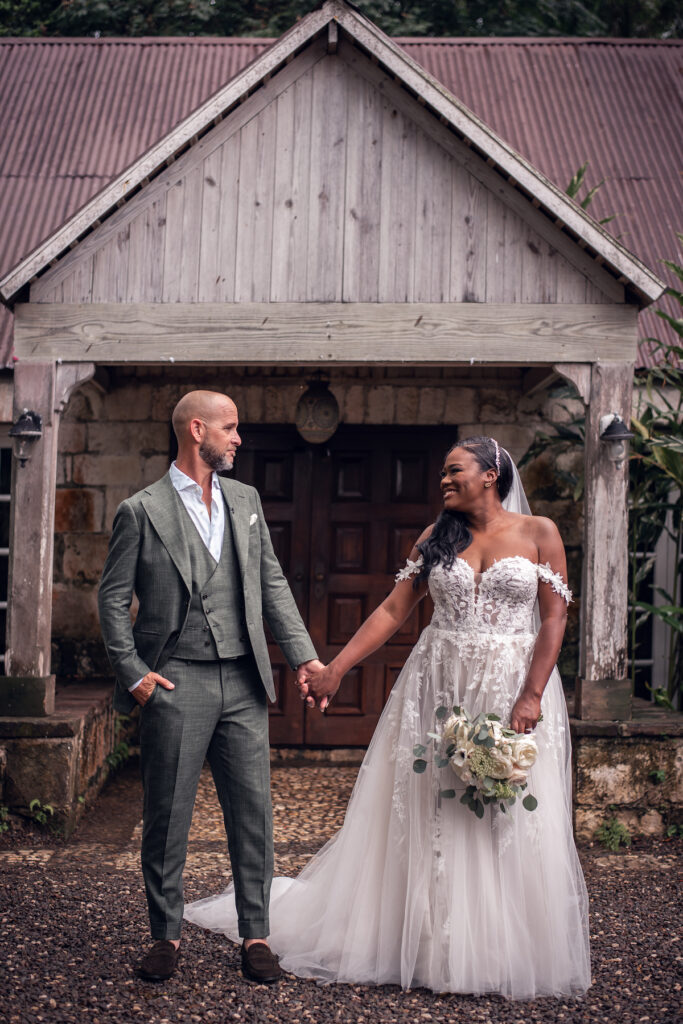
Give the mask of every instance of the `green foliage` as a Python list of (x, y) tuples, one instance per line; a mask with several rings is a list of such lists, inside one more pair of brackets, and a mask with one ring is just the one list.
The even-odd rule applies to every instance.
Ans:
[(667, 827), (665, 835), (666, 835), (666, 838), (683, 838), (683, 824), (672, 824)]
[(661, 784), (665, 782), (666, 778), (666, 772), (661, 769), (654, 769), (649, 772), (648, 776), (653, 782), (657, 784)]
[(4, 804), (0, 804), (0, 834), (6, 833), (10, 829), (9, 818), (9, 810)]
[[(676, 38), (683, 32), (683, 13), (675, 0), (494, 0), (356, 0), (356, 7), (389, 35), (438, 36), (602, 36)], [(121, 0), (0, 0), (0, 35), (55, 36), (148, 36), (171, 35), (278, 36), (319, 5), (313, 0)]]
[(32, 818), (39, 826), (44, 827), (48, 821), (48, 817), (52, 818), (54, 815), (54, 809), (50, 803), (42, 804), (38, 798), (35, 798), (30, 801), (29, 808)]
[[(578, 194), (585, 183), (585, 177), (588, 166), (587, 160), (578, 170), (571, 179), (565, 190), (566, 194), (571, 198), (575, 198), (579, 202)], [(580, 205), (582, 209), (586, 210), (604, 183), (604, 178), (600, 182), (588, 189), (585, 195), (580, 201)], [(613, 214), (600, 220), (600, 224), (607, 224), (615, 218), (617, 214)]]
[(106, 757), (106, 761), (110, 768), (114, 770), (118, 768), (130, 758), (130, 749), (128, 743), (124, 741), (120, 741)]
[(629, 830), (615, 817), (611, 817), (604, 822), (597, 830), (595, 834), (596, 838), (608, 849), (613, 852), (617, 852), (621, 846), (627, 847), (631, 847), (631, 836)]

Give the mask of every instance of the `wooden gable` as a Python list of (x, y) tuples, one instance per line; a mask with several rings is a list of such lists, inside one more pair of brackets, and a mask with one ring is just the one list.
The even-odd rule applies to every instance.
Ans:
[(624, 302), (624, 288), (546, 217), (349, 42), (342, 41), (334, 55), (319, 37), (31, 286), (31, 301), (56, 303), (145, 302), (380, 302), (583, 303)]

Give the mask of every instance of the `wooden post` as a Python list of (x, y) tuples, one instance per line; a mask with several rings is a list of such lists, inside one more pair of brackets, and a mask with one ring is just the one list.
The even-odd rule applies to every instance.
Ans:
[(39, 413), (42, 418), (43, 436), (30, 445), (28, 461), (23, 466), (13, 459), (10, 534), (6, 668), (7, 679), (0, 680), (0, 715), (19, 716), (49, 715), (54, 709), (54, 678), (50, 672), (51, 617), (57, 448), (60, 416), (73, 390), (94, 375), (94, 364), (18, 363), (14, 372), (14, 420), (26, 409)]
[(618, 412), (628, 425), (630, 419), (634, 368), (628, 363), (596, 363), (591, 368), (589, 401), (586, 410), (586, 422), (583, 565), (581, 605), (581, 653), (576, 695), (576, 718), (623, 720), (631, 718), (632, 691), (627, 671), (628, 557), (628, 459), (618, 465), (609, 458), (608, 444), (600, 440), (600, 417), (611, 412)]

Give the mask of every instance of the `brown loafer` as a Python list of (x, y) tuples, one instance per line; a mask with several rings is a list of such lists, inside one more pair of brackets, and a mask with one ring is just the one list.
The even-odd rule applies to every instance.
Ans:
[(283, 974), (276, 957), (265, 942), (251, 943), (248, 948), (243, 944), (241, 948), (241, 964), (244, 977), (254, 982), (264, 984), (277, 984)]
[(138, 966), (137, 971), (138, 976), (147, 981), (164, 981), (171, 977), (177, 964), (180, 954), (180, 947), (176, 948), (170, 940), (158, 940), (147, 952)]

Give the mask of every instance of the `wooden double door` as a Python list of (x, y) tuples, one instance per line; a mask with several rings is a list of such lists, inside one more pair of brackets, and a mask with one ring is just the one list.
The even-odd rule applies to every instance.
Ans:
[[(243, 443), (235, 464), (235, 477), (258, 488), (276, 552), (320, 658), (329, 661), (391, 590), (394, 576), (424, 527), (435, 519), (440, 507), (439, 472), (453, 433), (442, 428), (394, 428), (341, 426), (331, 440), (322, 446), (305, 443), (292, 426), (267, 427), (246, 425), (241, 428)], [(349, 746), (368, 744), (390, 690), (410, 650), (431, 615), (431, 603), (426, 598), (387, 645), (348, 674), (326, 715), (304, 708), (280, 649), (268, 638), (277, 696), (270, 715), (271, 743)]]

